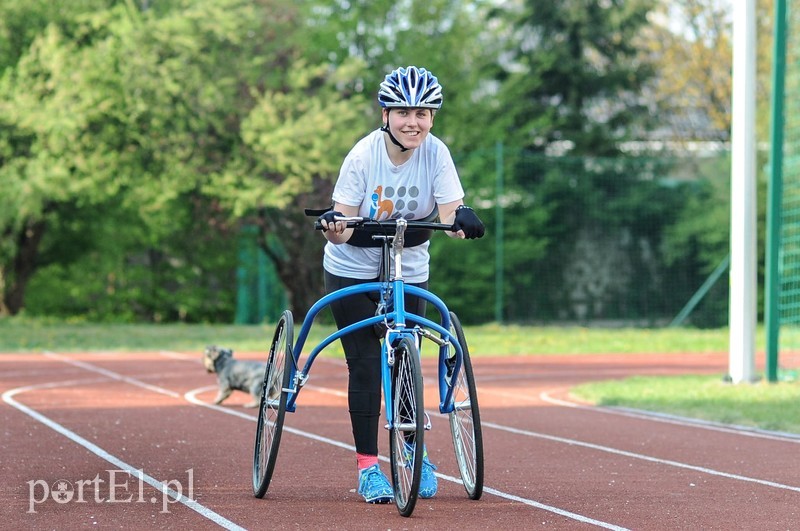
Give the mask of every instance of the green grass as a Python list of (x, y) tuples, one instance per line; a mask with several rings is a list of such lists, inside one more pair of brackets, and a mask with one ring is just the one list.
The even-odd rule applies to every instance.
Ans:
[[(698, 376), (646, 378), (637, 377), (626, 380), (586, 384), (574, 389), (575, 396), (602, 405), (617, 405), (772, 430), (800, 433), (800, 384), (784, 382), (778, 384), (730, 385), (722, 383), (720, 375), (716, 377)], [(108, 351), (152, 351), (163, 350), (200, 353), (206, 344), (224, 345), (238, 351), (266, 351), (272, 338), (273, 325), (238, 326), (234, 325), (132, 324), (99, 324), (24, 318), (0, 318), (0, 353)], [(727, 352), (729, 339), (727, 329), (704, 330), (686, 329), (604, 329), (573, 327), (507, 326), (490, 324), (465, 328), (472, 356), (491, 355), (514, 355), (623, 354), (638, 355), (673, 353)], [(315, 324), (304, 351), (334, 330), (331, 325)], [(325, 355), (342, 356), (341, 347), (337, 341), (326, 349)], [(781, 337), (798, 345), (798, 332), (788, 331)], [(757, 345), (764, 345), (763, 329), (758, 330)], [(424, 355), (433, 356), (436, 349), (427, 348)], [(295, 324), (295, 337), (301, 324)]]
[(728, 329), (703, 330), (678, 328), (644, 329), (640, 328), (605, 328), (526, 326), (490, 324), (466, 328), (465, 332), (470, 348), (470, 352), (503, 355), (519, 355), (600, 354), (616, 353), (627, 354), (658, 353), (723, 352), (728, 350)]
[(148, 351), (161, 350), (199, 352), (208, 344), (224, 345), (239, 351), (266, 351), (272, 338), (273, 326), (262, 326), (155, 324), (98, 324), (81, 322), (73, 323), (32, 319), (0, 319), (0, 352), (31, 352), (52, 351), (57, 352), (110, 350), (115, 351)]
[[(273, 325), (238, 326), (234, 325), (134, 324), (101, 324), (18, 318), (0, 319), (0, 352), (83, 351), (112, 350), (126, 351), (151, 350), (199, 351), (207, 344), (218, 344), (242, 351), (266, 350), (273, 334)], [(654, 353), (716, 352), (726, 351), (728, 340), (727, 330), (661, 329), (594, 329), (578, 327), (505, 326), (491, 324), (465, 328), (471, 352), (475, 355), (541, 355), (618, 353), (629, 354)], [(318, 340), (333, 330), (331, 325), (315, 324), (309, 341)], [(295, 323), (295, 336), (299, 332), (300, 323)], [(426, 349), (429, 354), (433, 355), (433, 349)]]
[(607, 381), (580, 385), (570, 390), (574, 396), (592, 403), (607, 406), (620, 406), (693, 418), (770, 430), (800, 434), (800, 382), (796, 381), (773, 384), (762, 382), (752, 384), (734, 385), (724, 382), (722, 376), (688, 376), (650, 377), (637, 376), (618, 381)]

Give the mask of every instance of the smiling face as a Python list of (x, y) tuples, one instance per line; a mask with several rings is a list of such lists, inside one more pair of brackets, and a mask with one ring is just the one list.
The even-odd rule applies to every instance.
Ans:
[(434, 114), (432, 109), (422, 108), (395, 108), (389, 109), (383, 108), (383, 122), (388, 124), (390, 130), (397, 140), (405, 147), (409, 149), (414, 149), (420, 146), (427, 136), (432, 127), (434, 118)]

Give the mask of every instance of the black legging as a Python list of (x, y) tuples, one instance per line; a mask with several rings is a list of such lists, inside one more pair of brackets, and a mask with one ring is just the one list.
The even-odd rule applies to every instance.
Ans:
[[(381, 350), (380, 341), (372, 327), (367, 327), (341, 337), (349, 372), (348, 397), (349, 410), (356, 451), (366, 455), (378, 455), (378, 431), (381, 407)], [(379, 297), (377, 293), (363, 293), (348, 297), (330, 305), (336, 324), (339, 329), (353, 323), (375, 315)], [(374, 282), (378, 279), (366, 280), (340, 277), (325, 271), (325, 289), (329, 293), (342, 288), (368, 282)], [(406, 312), (424, 316), (426, 300), (410, 295), (406, 300)], [(428, 282), (412, 285), (427, 289)]]

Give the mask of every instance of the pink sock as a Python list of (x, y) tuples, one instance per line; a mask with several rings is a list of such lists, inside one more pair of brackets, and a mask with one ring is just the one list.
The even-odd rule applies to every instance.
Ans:
[(359, 470), (362, 470), (378, 463), (378, 455), (371, 455), (356, 453), (357, 461), (357, 466)]

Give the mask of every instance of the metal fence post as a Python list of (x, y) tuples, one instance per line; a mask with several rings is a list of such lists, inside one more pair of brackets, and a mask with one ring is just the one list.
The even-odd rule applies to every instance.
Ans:
[(504, 288), (504, 261), (503, 257), (504, 251), (503, 247), (504, 243), (504, 214), (502, 200), (504, 192), (504, 163), (503, 158), (504, 154), (502, 141), (497, 141), (495, 153), (496, 155), (496, 190), (495, 207), (496, 215), (495, 240), (496, 244), (495, 251), (495, 262), (496, 266), (495, 279), (495, 322), (503, 324)]
[(771, 114), (771, 143), (767, 222), (767, 233), (765, 275), (765, 314), (766, 344), (766, 377), (769, 382), (777, 382), (778, 374), (779, 338), (781, 317), (779, 300), (780, 296), (780, 253), (782, 222), (783, 168), (785, 68), (785, 46), (786, 4), (785, 0), (776, 0), (775, 4), (773, 62), (773, 84)]

